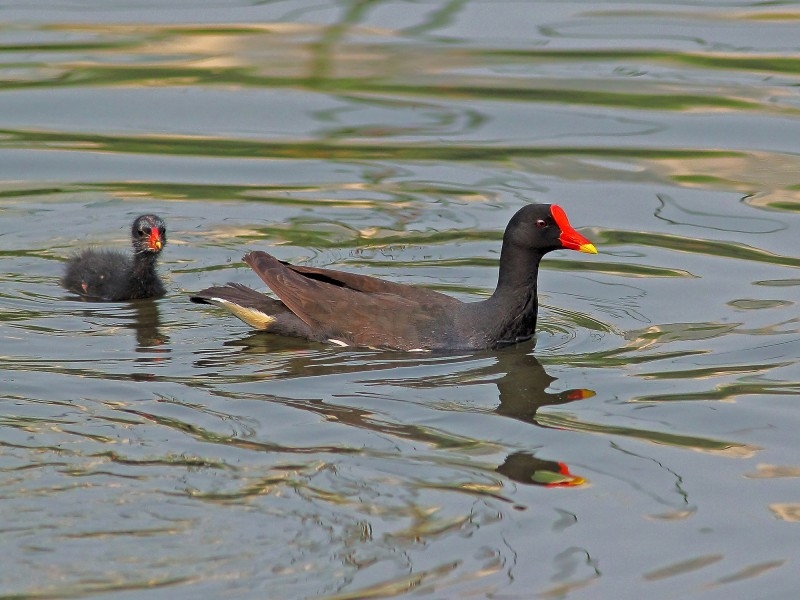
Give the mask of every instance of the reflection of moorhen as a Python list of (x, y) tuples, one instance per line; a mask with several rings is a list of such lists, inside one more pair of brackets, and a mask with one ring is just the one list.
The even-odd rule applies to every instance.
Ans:
[(137, 218), (133, 223), (131, 232), (134, 254), (131, 256), (115, 251), (89, 249), (69, 260), (62, 281), (62, 286), (88, 300), (111, 301), (131, 300), (164, 296), (165, 289), (156, 271), (156, 259), (166, 243), (166, 234), (164, 221), (155, 215), (144, 215)]
[[(593, 397), (595, 391), (579, 388), (557, 391), (546, 391), (555, 380), (531, 353), (532, 344), (522, 344), (496, 352), (447, 357), (446, 361), (451, 367), (445, 375), (426, 375), (398, 379), (394, 369), (406, 367), (410, 371), (441, 364), (421, 355), (390, 355), (376, 352), (343, 353), (331, 360), (319, 361), (319, 353), (297, 352), (290, 339), (256, 334), (227, 342), (226, 346), (241, 348), (242, 355), (271, 353), (271, 370), (280, 378), (299, 378), (358, 373), (353, 380), (359, 386), (395, 385), (406, 388), (440, 389), (447, 387), (481, 386), (489, 391), (494, 383), (499, 390), (499, 404), (496, 409), (497, 414), (542, 427), (537, 418), (538, 409), (551, 405), (558, 405)], [(355, 428), (376, 431), (389, 436), (454, 447), (461, 443), (472, 445), (471, 439), (453, 436), (429, 427), (391, 422), (378, 418), (369, 409), (337, 404), (336, 396), (346, 393), (339, 388), (328, 396), (304, 399), (264, 397), (303, 410), (307, 410)], [(571, 473), (567, 464), (539, 458), (529, 451), (512, 452), (495, 471), (520, 483), (550, 487), (569, 487), (583, 485), (587, 480)], [(217, 358), (207, 356), (195, 363), (198, 368), (217, 370), (223, 367), (229, 370), (231, 360), (237, 360), (236, 355), (222, 354)], [(263, 382), (266, 372), (261, 370), (242, 379)], [(306, 390), (301, 384), (297, 389)]]
[[(537, 420), (537, 413), (541, 407), (564, 404), (593, 397), (596, 393), (590, 389), (578, 388), (555, 392), (546, 391), (556, 378), (548, 374), (540, 363), (523, 345), (498, 351), (495, 355), (497, 361), (490, 366), (471, 371), (466, 379), (481, 385), (490, 380), (496, 384), (499, 392), (499, 404), (495, 413), (524, 422), (546, 427)], [(586, 482), (584, 478), (571, 473), (567, 464), (538, 458), (528, 451), (511, 453), (496, 471), (520, 483), (553, 487), (569, 487), (582, 485)], [(470, 385), (459, 381), (458, 386)]]
[(161, 354), (170, 352), (169, 343), (169, 336), (161, 331), (162, 326), (158, 303), (150, 302), (132, 304), (134, 311), (130, 323), (125, 326), (135, 331), (137, 351), (150, 354)]
[(538, 424), (536, 420), (536, 413), (542, 406), (558, 405), (589, 398), (595, 395), (594, 391), (580, 388), (548, 393), (547, 389), (556, 378), (550, 376), (536, 358), (532, 355), (519, 352), (514, 349), (509, 349), (497, 354), (498, 364), (492, 368), (493, 372), (504, 371), (505, 375), (495, 381), (499, 391), (499, 405), (496, 412), (501, 415), (507, 416), (521, 421)]
[(253, 327), (274, 333), (348, 346), (417, 350), (476, 349), (500, 347), (529, 339), (534, 335), (537, 316), (537, 280), (539, 263), (546, 253), (561, 247), (596, 254), (595, 247), (571, 227), (563, 210), (555, 205), (527, 205), (514, 214), (506, 229), (501, 250), (498, 284), (492, 296), (484, 301), (466, 303), (432, 290), (399, 284), (371, 277), (331, 270), (289, 265), (264, 252), (250, 252), (243, 259), (280, 299), (276, 300), (242, 285), (233, 284), (205, 289), (191, 298), (192, 302), (212, 304), (225, 308)]
[(525, 484), (541, 485), (547, 487), (571, 487), (583, 485), (586, 480), (582, 477), (573, 475), (565, 463), (545, 460), (536, 458), (533, 454), (526, 452), (517, 452), (508, 456), (502, 465), (498, 466), (496, 471), (515, 481)]
[[(537, 411), (544, 406), (563, 404), (592, 397), (596, 392), (580, 388), (567, 390), (560, 392), (545, 391), (556, 378), (549, 375), (534, 356), (509, 349), (498, 353), (498, 367), (505, 371), (505, 375), (496, 380), (499, 392), (500, 403), (496, 413), (522, 421), (541, 425), (537, 420)], [(504, 462), (495, 470), (511, 479), (524, 484), (541, 485), (547, 487), (570, 487), (583, 485), (586, 481), (583, 477), (573, 475), (565, 463), (541, 459), (528, 452), (515, 452), (508, 456)]]

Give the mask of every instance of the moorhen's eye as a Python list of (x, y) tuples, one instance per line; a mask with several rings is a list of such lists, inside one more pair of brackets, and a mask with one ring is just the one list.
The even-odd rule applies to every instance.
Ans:
[(140, 237), (144, 237), (145, 235), (149, 235), (150, 232), (148, 228), (144, 227), (146, 228), (141, 228), (138, 230), (138, 234)]
[(546, 221), (542, 219), (538, 219), (535, 224), (538, 229), (541, 229), (547, 226), (547, 225)]

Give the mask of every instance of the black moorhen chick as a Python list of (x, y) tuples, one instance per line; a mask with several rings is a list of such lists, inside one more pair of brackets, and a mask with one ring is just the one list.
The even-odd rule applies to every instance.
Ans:
[(119, 301), (158, 297), (165, 295), (165, 289), (156, 271), (156, 261), (166, 242), (166, 230), (164, 221), (156, 215), (141, 215), (133, 223), (131, 233), (134, 252), (133, 257), (117, 251), (97, 250), (89, 249), (71, 258), (68, 262), (61, 283), (64, 288), (79, 295), (88, 300), (109, 301)]
[(482, 301), (465, 303), (436, 291), (345, 272), (286, 264), (262, 251), (249, 252), (243, 259), (280, 299), (274, 299), (237, 283), (207, 288), (190, 297), (193, 302), (217, 305), (226, 309), (256, 329), (338, 345), (392, 349), (408, 351), (494, 348), (527, 340), (534, 335), (537, 316), (537, 278), (540, 259), (549, 251), (564, 248), (596, 254), (595, 246), (571, 227), (564, 211), (557, 205), (532, 204), (522, 208), (511, 219), (505, 231), (500, 259), (498, 284), (492, 296)]

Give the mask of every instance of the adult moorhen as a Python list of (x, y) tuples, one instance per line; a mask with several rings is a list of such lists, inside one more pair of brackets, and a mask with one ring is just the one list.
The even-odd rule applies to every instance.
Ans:
[(243, 259), (280, 299), (274, 299), (237, 283), (207, 288), (190, 297), (193, 302), (222, 306), (252, 327), (274, 333), (341, 345), (416, 351), (494, 348), (527, 340), (534, 335), (537, 316), (537, 279), (539, 263), (545, 253), (562, 248), (596, 254), (595, 246), (572, 228), (563, 209), (556, 205), (532, 204), (522, 208), (511, 219), (505, 231), (500, 258), (498, 283), (493, 295), (485, 300), (466, 303), (430, 289), (394, 283), (377, 278), (338, 271), (287, 264), (262, 251), (249, 252)]
[(87, 300), (110, 301), (118, 301), (157, 297), (165, 295), (165, 289), (156, 271), (156, 261), (166, 242), (166, 230), (164, 221), (156, 215), (141, 215), (133, 223), (131, 233), (134, 252), (133, 257), (117, 251), (89, 249), (71, 258), (67, 263), (65, 273), (61, 281), (63, 287)]

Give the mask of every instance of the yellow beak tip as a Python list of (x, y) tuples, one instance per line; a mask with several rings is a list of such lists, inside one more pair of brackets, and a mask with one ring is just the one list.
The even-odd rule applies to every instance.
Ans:
[(582, 252), (593, 254), (597, 254), (598, 252), (596, 248), (592, 243), (588, 243), (580, 246), (579, 250)]

